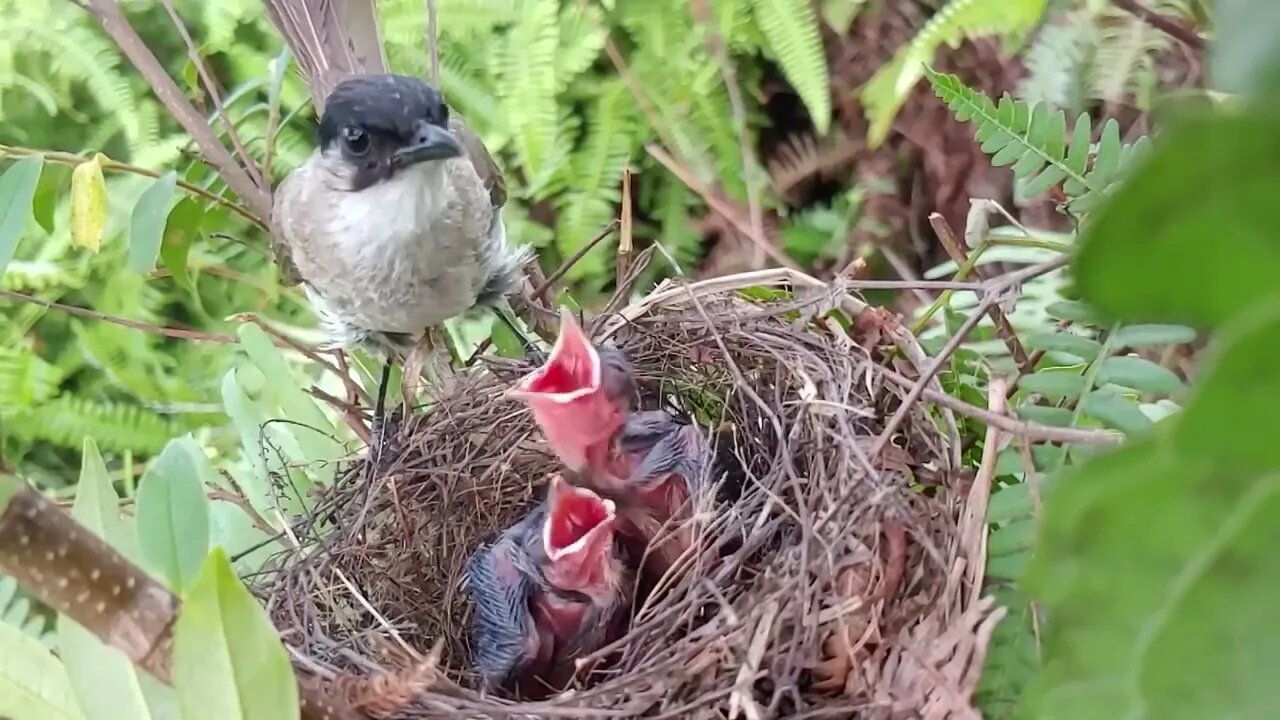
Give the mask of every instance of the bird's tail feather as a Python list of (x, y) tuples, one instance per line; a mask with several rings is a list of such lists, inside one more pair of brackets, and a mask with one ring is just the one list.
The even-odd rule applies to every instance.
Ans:
[(268, 17), (281, 34), (296, 59), (309, 87), (318, 114), (323, 111), (324, 101), (338, 82), (349, 75), (387, 72), (387, 64), (378, 19), (377, 0), (262, 0)]

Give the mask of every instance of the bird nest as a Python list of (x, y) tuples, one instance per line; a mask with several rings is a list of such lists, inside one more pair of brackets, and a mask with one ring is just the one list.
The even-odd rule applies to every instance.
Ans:
[(787, 270), (775, 270), (689, 283), (665, 283), (637, 304), (587, 322), (588, 335), (621, 348), (633, 363), (642, 408), (675, 404), (695, 418), (715, 449), (717, 492), (708, 493), (690, 519), (699, 541), (657, 588), (634, 602), (626, 635), (596, 653), (591, 674), (548, 698), (521, 701), (480, 693), (470, 658), (471, 603), (458, 582), (469, 554), (536, 505), (558, 465), (525, 407), (503, 395), (529, 365), (497, 360), (441, 389), (434, 403), (392, 427), (377, 462), (364, 456), (342, 472), (309, 519), (295, 524), (298, 547), (276, 560), (256, 583), (301, 672), (331, 683), (366, 715), (396, 717), (740, 717), (977, 717), (970, 703), (991, 629), (1002, 614), (979, 592), (985, 558), (985, 492), (964, 479), (955, 420), (948, 410), (907, 401), (927, 362), (915, 339), (890, 314), (864, 304), (848, 291)]

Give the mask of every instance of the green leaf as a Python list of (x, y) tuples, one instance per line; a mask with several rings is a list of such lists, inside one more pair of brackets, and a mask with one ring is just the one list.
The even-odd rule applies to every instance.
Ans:
[(1219, 350), (1208, 360), (1198, 388), (1186, 405), (1176, 427), (1174, 442), (1189, 455), (1217, 456), (1239, 467), (1280, 468), (1280, 453), (1276, 453), (1275, 421), (1280, 390), (1280, 304), (1272, 303), (1249, 314), (1237, 324), (1224, 330), (1219, 338)]
[(1107, 358), (1102, 364), (1099, 375), (1099, 384), (1112, 383), (1144, 392), (1167, 395), (1176, 395), (1184, 389), (1182, 382), (1174, 373), (1155, 363), (1140, 357), (1117, 356)]
[(137, 525), (144, 559), (150, 567), (165, 577), (172, 591), (179, 593), (191, 583), (204, 560), (209, 542), (209, 507), (202, 483), (203, 467), (209, 462), (191, 436), (170, 441), (144, 474), (137, 495)]
[(1049, 304), (1045, 309), (1046, 313), (1051, 317), (1057, 320), (1092, 325), (1099, 324), (1099, 315), (1093, 308), (1083, 302), (1071, 300), (1065, 300)]
[(308, 462), (316, 466), (314, 470), (318, 482), (325, 483), (332, 479), (334, 472), (332, 462), (345, 454), (341, 444), (335, 440), (333, 423), (323, 413), (313, 398), (304, 391), (290, 373), (283, 357), (262, 328), (249, 322), (239, 325), (237, 332), (242, 346), (266, 378), (266, 393), (271, 400), (278, 403), (283, 411), (293, 424), (289, 430), (296, 435)]
[(0, 623), (0, 716), (12, 720), (81, 720), (84, 716), (76, 703), (64, 666), (39, 641), (8, 624)]
[(1022, 376), (1018, 381), (1018, 387), (1025, 391), (1057, 398), (1070, 398), (1078, 396), (1084, 389), (1084, 378), (1078, 371), (1070, 370), (1042, 370), (1029, 375)]
[(44, 163), (43, 156), (35, 155), (16, 161), (0, 176), (0, 277), (2, 277), (7, 266), (16, 253), (17, 245), (28, 222), (32, 218), (34, 196)]
[(1044, 636), (1045, 666), (1026, 696), (1026, 716), (1053, 720), (1140, 716), (1165, 720), (1272, 717), (1280, 706), (1280, 689), (1271, 670), (1280, 663), (1280, 648), (1271, 629), (1280, 627), (1280, 556), (1274, 551), (1280, 523), (1280, 454), (1275, 453), (1275, 399), (1280, 393), (1280, 301), (1258, 309), (1225, 330), (1200, 387), (1181, 415), (1171, 418), (1172, 433), (1151, 436), (1084, 463), (1061, 480), (1047, 498), (1041, 542), (1026, 581), (1052, 621)]
[(1066, 408), (1050, 407), (1035, 405), (1023, 405), (1016, 408), (1016, 414), (1026, 420), (1052, 426), (1065, 427), (1071, 426), (1073, 421), (1073, 413)]
[(828, 67), (817, 18), (813, 5), (809, 0), (750, 0), (757, 24), (767, 40), (783, 74), (802, 99), (818, 134), (825, 135), (830, 127), (832, 106)]
[(1114, 333), (1111, 338), (1112, 343), (1118, 347), (1146, 347), (1179, 344), (1192, 342), (1197, 337), (1194, 329), (1181, 325), (1155, 324), (1135, 324), (1123, 326)]
[(1137, 402), (1111, 390), (1095, 390), (1084, 398), (1081, 410), (1102, 422), (1106, 426), (1131, 435), (1137, 435), (1149, 432), (1155, 425), (1141, 410)]
[[(1275, 268), (1280, 267), (1280, 202), (1280, 167), (1272, 160), (1280, 155), (1280, 134), (1274, 117), (1242, 113), (1233, 115), (1189, 117), (1164, 130), (1160, 145), (1096, 214), (1084, 231), (1075, 267), (1078, 290), (1094, 306), (1117, 319), (1184, 323), (1199, 327), (1222, 325), (1252, 305), (1280, 295), (1280, 284), (1275, 283)], [(1152, 258), (1159, 258), (1160, 272), (1141, 272), (1136, 269), (1151, 267)], [(1206, 250), (1205, 238), (1214, 238), (1211, 251)], [(1207, 288), (1195, 293), (1188, 288)]]
[(157, 257), (160, 253), (166, 225), (173, 203), (176, 190), (177, 174), (171, 170), (154, 181), (139, 197), (131, 212), (130, 225), (130, 240), (127, 266), (132, 272), (147, 273), (154, 269)]
[[(66, 616), (59, 616), (57, 625), (58, 645), (76, 696), (88, 720), (124, 720), (134, 718), (145, 720), (150, 717), (141, 689), (137, 672), (129, 658), (118, 650), (105, 644), (81, 625)], [(82, 525), (122, 552), (129, 543), (128, 533), (118, 508), (119, 499), (111, 485), (105, 466), (93, 440), (85, 438), (81, 475), (71, 515)]]
[(1024, 345), (1029, 348), (1035, 350), (1056, 351), (1069, 353), (1085, 361), (1093, 360), (1101, 350), (1101, 344), (1095, 340), (1067, 331), (1060, 332), (1028, 332), (1024, 339)]
[(72, 174), (70, 197), (70, 226), (71, 242), (73, 246), (87, 249), (96, 254), (100, 248), (107, 221), (107, 198), (105, 180), (102, 170), (102, 162), (106, 157), (100, 153), (95, 153), (91, 159), (76, 166)]
[[(1210, 464), (1205, 456), (1182, 455), (1148, 441), (1132, 444), (1080, 466), (1059, 484), (1046, 506), (1041, 544), (1026, 577), (1051, 622), (1044, 632), (1044, 665), (1025, 697), (1025, 716), (1053, 720), (1144, 717), (1166, 720), (1272, 717), (1280, 703), (1280, 689), (1272, 671), (1280, 661), (1272, 628), (1280, 627), (1280, 556), (1275, 553), (1275, 528), (1280, 526), (1280, 475), (1253, 476)], [(1234, 424), (1231, 418), (1219, 418), (1224, 425)]]
[(177, 284), (190, 292), (194, 289), (187, 267), (190, 250), (195, 240), (200, 234), (200, 224), (206, 215), (203, 207), (190, 198), (183, 198), (174, 207), (169, 215), (160, 249), (160, 259), (163, 265), (172, 275)]
[(1210, 86), (1222, 92), (1265, 96), (1280, 84), (1280, 6), (1270, 0), (1233, 0), (1215, 3), (1213, 17), (1218, 40), (1209, 45), (1210, 58), (1207, 64), (1212, 81)]
[(184, 720), (296, 720), (299, 716), (298, 690), (290, 661), (278, 634), (264, 610), (236, 576), (223, 550), (215, 547), (205, 560), (199, 574), (187, 593), (175, 628), (173, 678)]
[(1014, 521), (993, 530), (990, 535), (988, 546), (988, 556), (993, 557), (1004, 556), (1023, 553), (1031, 549), (1036, 531), (1036, 524), (1034, 518), (1027, 518)]

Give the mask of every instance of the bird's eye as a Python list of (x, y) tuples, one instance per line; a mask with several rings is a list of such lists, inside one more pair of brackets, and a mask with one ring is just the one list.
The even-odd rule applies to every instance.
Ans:
[(367, 153), (370, 147), (370, 140), (368, 134), (364, 132), (361, 128), (353, 126), (348, 126), (343, 129), (343, 138), (344, 144), (348, 152), (354, 156), (361, 156)]

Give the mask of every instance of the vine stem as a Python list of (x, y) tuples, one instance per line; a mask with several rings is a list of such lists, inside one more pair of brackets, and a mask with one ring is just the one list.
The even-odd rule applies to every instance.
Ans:
[[(178, 179), (176, 185), (189, 194), (227, 208), (265, 231), (269, 231), (269, 225), (247, 208), (182, 179)], [(4, 145), (0, 145), (0, 158), (7, 157), (19, 158), (40, 155), (47, 161), (73, 167), (89, 162), (91, 158), (73, 153), (61, 151), (51, 151)], [(101, 161), (102, 168), (107, 171), (112, 171), (158, 179), (162, 176), (160, 172), (111, 159), (104, 155)]]

